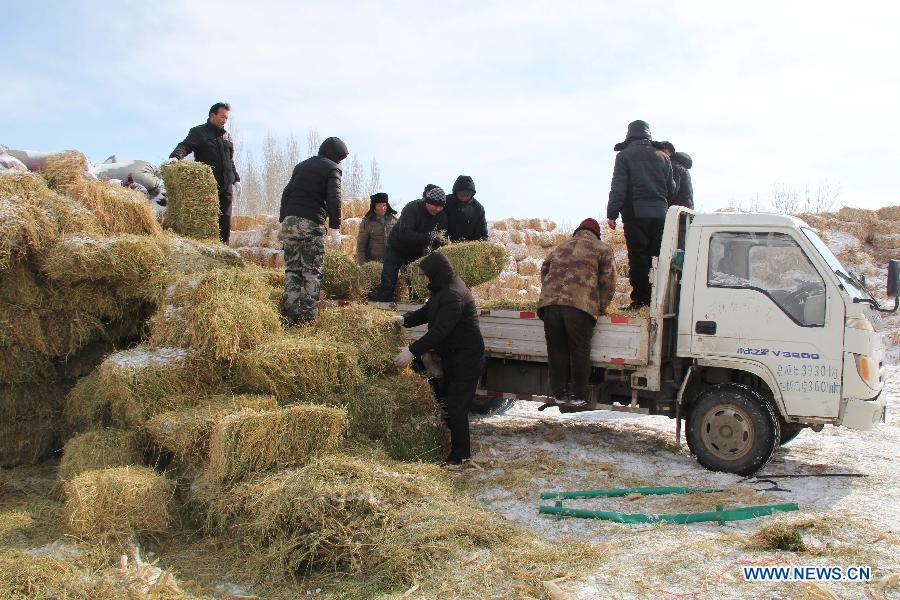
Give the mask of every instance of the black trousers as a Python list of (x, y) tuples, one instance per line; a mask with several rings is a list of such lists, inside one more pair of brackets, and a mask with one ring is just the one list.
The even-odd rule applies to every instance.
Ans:
[(629, 268), (629, 278), (632, 289), (631, 296), (632, 303), (649, 305), (651, 298), (651, 285), (649, 279), (649, 273), (652, 266), (652, 257), (659, 256), (665, 221), (664, 219), (634, 218), (624, 223), (624, 235), (628, 254)]
[(440, 379), (433, 380), (436, 394), (443, 409), (445, 420), (451, 435), (451, 449), (448, 459), (465, 460), (470, 458), (470, 436), (468, 416), (475, 394), (479, 378), (471, 378), (459, 379), (448, 375)]
[(230, 238), (233, 191), (233, 186), (229, 185), (219, 189), (219, 203), (220, 207), (219, 218), (220, 240), (227, 245)]
[(554, 396), (561, 397), (568, 391), (575, 399), (589, 401), (589, 380), (591, 372), (590, 347), (596, 321), (592, 315), (573, 307), (567, 306), (552, 305), (543, 308), (541, 312), (543, 320), (547, 347), (551, 389)]

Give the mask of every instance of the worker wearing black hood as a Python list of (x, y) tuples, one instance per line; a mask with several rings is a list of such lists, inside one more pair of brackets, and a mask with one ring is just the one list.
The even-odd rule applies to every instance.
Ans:
[(693, 193), (691, 176), (689, 170), (692, 166), (692, 159), (687, 153), (681, 152), (676, 152), (674, 145), (668, 141), (652, 142), (653, 146), (660, 150), (668, 156), (672, 165), (675, 188), (674, 196), (670, 199), (669, 206), (683, 206), (690, 209), (694, 208), (693, 199)]
[(438, 251), (427, 256), (420, 264), (420, 269), (428, 279), (431, 294), (425, 305), (419, 309), (397, 318), (397, 322), (408, 328), (428, 323), (428, 331), (395, 358), (396, 365), (404, 366), (430, 350), (440, 357), (444, 375), (436, 383), (437, 396), (444, 409), (446, 421), (451, 434), (451, 450), (446, 462), (450, 465), (457, 465), (470, 458), (470, 443), (468, 415), (484, 365), (484, 343), (479, 326), (478, 315), (472, 294), (465, 284), (454, 272), (446, 256)]
[(476, 190), (472, 177), (465, 175), (460, 175), (453, 185), (451, 195), (447, 197), (446, 211), (448, 222), (448, 237), (453, 242), (459, 242), (481, 240), (488, 240), (488, 233), (484, 207), (474, 197)]
[(280, 211), (281, 230), (279, 236), (284, 246), (286, 276), (283, 308), (287, 324), (310, 321), (316, 317), (321, 288), (325, 249), (324, 242), (326, 216), (332, 237), (336, 243), (340, 243), (341, 195), (341, 176), (340, 162), (349, 154), (346, 144), (337, 137), (329, 137), (321, 145), (317, 156), (306, 159), (297, 165), (282, 195)]
[(390, 206), (388, 194), (381, 192), (370, 196), (370, 209), (362, 218), (357, 236), (357, 260), (360, 265), (370, 261), (383, 261), (388, 234), (397, 222), (396, 211)]
[(626, 308), (637, 309), (649, 305), (651, 294), (649, 275), (653, 257), (659, 255), (667, 209), (675, 191), (672, 167), (668, 157), (652, 145), (649, 125), (644, 121), (638, 120), (629, 124), (625, 141), (613, 147), (617, 151), (607, 209), (608, 226), (615, 230), (617, 217), (622, 217), (629, 262), (629, 277), (632, 289), (631, 302)]

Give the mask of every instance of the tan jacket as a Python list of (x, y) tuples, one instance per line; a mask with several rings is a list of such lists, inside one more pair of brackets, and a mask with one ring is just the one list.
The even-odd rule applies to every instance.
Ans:
[(596, 318), (606, 313), (606, 309), (613, 297), (616, 285), (616, 280), (613, 249), (590, 231), (580, 230), (570, 239), (555, 248), (543, 263), (541, 271), (542, 288), (538, 306), (539, 316), (543, 307), (554, 305), (570, 306), (586, 312)]
[(387, 213), (384, 225), (377, 220), (366, 217), (362, 219), (357, 237), (357, 260), (359, 264), (371, 261), (383, 261), (387, 239), (390, 231), (397, 221), (397, 216)]

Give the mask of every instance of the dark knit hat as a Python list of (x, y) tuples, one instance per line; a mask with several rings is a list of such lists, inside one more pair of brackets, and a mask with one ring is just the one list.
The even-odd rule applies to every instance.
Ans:
[(596, 235), (598, 239), (602, 239), (601, 231), (599, 223), (595, 219), (591, 218), (587, 218), (582, 221), (574, 233), (577, 233), (578, 231), (585, 230), (590, 231)]
[(422, 195), (423, 199), (424, 198), (428, 191), (437, 187), (439, 187), (434, 184), (427, 184), (424, 188)]
[(387, 203), (389, 202), (389, 197), (387, 193), (379, 192), (370, 196), (370, 200), (373, 204), (382, 202)]
[(425, 192), (424, 199), (427, 204), (443, 207), (446, 203), (446, 196), (443, 190), (438, 186), (433, 186)]

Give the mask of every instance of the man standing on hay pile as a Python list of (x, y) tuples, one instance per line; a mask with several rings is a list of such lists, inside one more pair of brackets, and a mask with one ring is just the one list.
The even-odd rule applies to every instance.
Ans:
[(325, 252), (325, 221), (327, 215), (331, 236), (340, 243), (341, 197), (341, 183), (342, 173), (339, 163), (349, 155), (347, 145), (338, 137), (329, 137), (321, 145), (317, 156), (304, 160), (297, 165), (282, 195), (279, 219), (281, 223), (279, 238), (283, 243), (285, 262), (285, 291), (283, 297), (283, 310), (287, 326), (314, 320), (317, 315), (321, 289)]
[(559, 245), (543, 263), (541, 271), (542, 286), (538, 307), (538, 316), (543, 320), (547, 347), (551, 387), (557, 406), (583, 407), (589, 400), (589, 379), (591, 371), (590, 347), (596, 321), (606, 310), (614, 295), (616, 284), (614, 252), (610, 245), (602, 241), (600, 225), (596, 220), (589, 218), (581, 222), (571, 239)]
[(441, 253), (432, 253), (420, 262), (420, 269), (427, 279), (431, 294), (425, 305), (417, 310), (395, 318), (397, 323), (408, 328), (428, 323), (428, 330), (424, 335), (399, 353), (395, 359), (397, 365), (404, 366), (431, 350), (441, 359), (442, 376), (434, 382), (436, 394), (444, 410), (445, 419), (451, 435), (451, 449), (445, 464), (453, 468), (470, 459), (470, 439), (468, 415), (484, 365), (484, 343), (479, 326), (478, 315), (471, 292), (465, 284), (454, 272), (447, 257)]
[(448, 222), (448, 237), (453, 242), (478, 241), (488, 239), (487, 225), (484, 207), (474, 197), (476, 191), (472, 177), (465, 175), (460, 175), (453, 184), (451, 195), (447, 199), (446, 211)]
[(632, 288), (631, 303), (622, 309), (636, 310), (649, 305), (651, 297), (651, 287), (649, 276), (653, 258), (659, 255), (667, 209), (675, 194), (675, 185), (671, 163), (666, 155), (652, 147), (649, 125), (645, 121), (637, 120), (629, 124), (625, 141), (613, 146), (617, 152), (607, 208), (608, 226), (612, 229), (616, 229), (616, 220), (621, 213), (629, 263), (629, 278)]
[(191, 129), (185, 139), (176, 146), (165, 165), (180, 160), (193, 153), (196, 160), (211, 167), (217, 184), (220, 209), (219, 218), (220, 240), (227, 245), (230, 237), (232, 204), (234, 192), (240, 197), (241, 191), (240, 178), (234, 163), (234, 146), (230, 134), (224, 129), (229, 117), (230, 105), (219, 101), (210, 108), (207, 122)]
[(380, 192), (370, 196), (370, 208), (361, 221), (357, 237), (357, 260), (360, 265), (372, 261), (383, 262), (388, 235), (397, 221), (397, 211), (390, 206), (388, 194)]
[(391, 302), (394, 298), (398, 275), (401, 268), (443, 244), (442, 237), (447, 231), (447, 217), (444, 211), (446, 200), (444, 192), (440, 187), (430, 184), (423, 191), (423, 198), (408, 203), (402, 210), (399, 220), (390, 232), (385, 252), (381, 278), (377, 300), (383, 302)]

